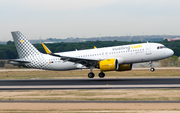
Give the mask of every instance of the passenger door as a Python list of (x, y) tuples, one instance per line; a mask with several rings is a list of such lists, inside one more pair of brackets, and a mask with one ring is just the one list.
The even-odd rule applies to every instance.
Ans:
[(148, 43), (146, 45), (146, 55), (150, 55), (151, 53), (151, 45), (152, 44)]

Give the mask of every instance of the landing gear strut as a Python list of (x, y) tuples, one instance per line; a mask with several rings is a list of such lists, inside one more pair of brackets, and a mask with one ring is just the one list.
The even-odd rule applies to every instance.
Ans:
[(94, 78), (94, 72), (93, 74), (92, 69), (95, 67), (91, 66), (90, 67), (90, 71), (92, 72), (88, 73), (88, 77), (90, 78)]
[(102, 72), (98, 74), (100, 75), (99, 76), (100, 78), (104, 78), (105, 76), (106, 75)]
[(150, 61), (149, 62), (151, 68), (150, 71), (153, 72), (155, 71), (155, 68), (153, 68), (153, 63), (154, 62)]

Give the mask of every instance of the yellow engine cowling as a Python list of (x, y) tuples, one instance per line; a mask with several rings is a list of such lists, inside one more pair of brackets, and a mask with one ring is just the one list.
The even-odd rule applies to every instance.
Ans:
[(119, 65), (117, 70), (115, 71), (125, 71), (132, 70), (132, 64), (122, 64), (120, 65)]
[(118, 62), (117, 59), (107, 59), (99, 62), (99, 67), (101, 71), (112, 71), (117, 70), (119, 65), (118, 66)]

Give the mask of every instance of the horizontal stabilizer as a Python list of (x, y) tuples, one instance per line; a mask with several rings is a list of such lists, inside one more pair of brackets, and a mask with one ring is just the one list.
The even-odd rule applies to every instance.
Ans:
[(9, 62), (14, 65), (21, 65), (19, 66), (23, 65), (22, 66), (28, 63), (32, 63), (29, 61), (25, 61), (18, 59), (14, 59), (16, 60), (8, 60), (12, 62)]
[(8, 60), (10, 61), (22, 63), (32, 63), (29, 61), (23, 61), (19, 59), (14, 59), (16, 60)]

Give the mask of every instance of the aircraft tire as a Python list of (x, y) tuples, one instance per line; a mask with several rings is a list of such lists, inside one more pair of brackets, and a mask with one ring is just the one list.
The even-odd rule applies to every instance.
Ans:
[(88, 74), (89, 79), (90, 78), (94, 78), (94, 74), (95, 73), (91, 72), (89, 73)]
[(99, 76), (100, 78), (104, 78), (105, 76), (106, 75), (102, 72), (98, 74), (100, 75)]
[(155, 68), (151, 68), (150, 71), (153, 72), (155, 71)]

